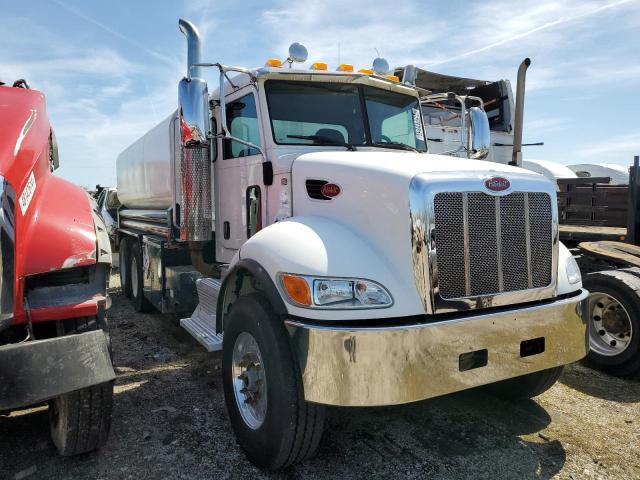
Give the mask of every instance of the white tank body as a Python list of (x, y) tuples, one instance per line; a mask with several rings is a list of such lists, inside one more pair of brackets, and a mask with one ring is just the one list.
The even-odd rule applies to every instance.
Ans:
[(174, 173), (175, 125), (174, 121), (178, 112), (174, 112), (123, 151), (117, 158), (117, 180), (118, 196), (121, 202), (125, 207), (135, 209), (167, 209), (173, 205), (175, 188)]

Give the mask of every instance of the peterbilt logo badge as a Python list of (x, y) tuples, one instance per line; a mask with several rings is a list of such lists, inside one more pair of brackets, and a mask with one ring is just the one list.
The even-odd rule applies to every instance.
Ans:
[(322, 186), (320, 191), (322, 195), (323, 195), (330, 198), (338, 196), (341, 192), (341, 188), (337, 185), (332, 183), (328, 183), (323, 185)]
[(486, 189), (493, 191), (498, 192), (506, 190), (510, 187), (510, 182), (508, 179), (501, 177), (493, 177), (488, 179), (484, 182)]

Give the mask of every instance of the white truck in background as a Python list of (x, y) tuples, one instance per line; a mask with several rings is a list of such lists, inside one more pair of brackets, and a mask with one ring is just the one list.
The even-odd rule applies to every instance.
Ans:
[[(178, 110), (119, 155), (117, 163), (120, 261), (123, 288), (138, 309), (183, 313), (182, 326), (210, 351), (222, 350), (222, 372), (226, 406), (239, 444), (253, 463), (263, 469), (278, 469), (305, 459), (315, 451), (323, 431), (324, 406), (375, 406), (403, 404), (487, 384), (496, 392), (508, 397), (533, 397), (554, 385), (564, 365), (583, 358), (587, 350), (587, 332), (583, 314), (588, 294), (581, 287), (581, 276), (569, 251), (559, 242), (555, 187), (543, 177), (511, 166), (427, 153), (418, 92), (387, 73), (386, 61), (377, 58), (372, 69), (356, 70), (346, 63), (331, 71), (325, 63), (315, 62), (310, 69), (291, 68), (307, 59), (306, 48), (294, 43), (285, 62), (270, 58), (264, 68), (249, 69), (201, 62), (199, 32), (189, 21), (178, 22), (188, 41), (188, 75), (179, 82)], [(470, 147), (477, 158), (487, 153), (487, 120), (480, 110), (470, 110)], [(219, 72), (219, 88), (209, 95), (203, 69), (210, 66)]]

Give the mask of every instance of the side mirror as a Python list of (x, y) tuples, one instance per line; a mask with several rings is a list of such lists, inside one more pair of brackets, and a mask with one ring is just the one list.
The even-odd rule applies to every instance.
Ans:
[(489, 153), (491, 140), (490, 139), (490, 131), (488, 119), (485, 111), (478, 107), (471, 107), (468, 111), (467, 145), (468, 157), (474, 159), (483, 159), (487, 157)]
[(188, 147), (207, 146), (210, 132), (210, 124), (208, 102), (209, 101), (207, 84), (205, 80), (199, 77), (194, 77), (190, 78), (183, 78), (179, 83), (178, 93), (179, 99), (179, 117), (181, 136), (181, 142), (183, 146)]

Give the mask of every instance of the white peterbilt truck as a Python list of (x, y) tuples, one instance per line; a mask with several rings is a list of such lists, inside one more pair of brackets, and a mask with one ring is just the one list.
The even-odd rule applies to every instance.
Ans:
[[(532, 397), (546, 390), (557, 380), (564, 365), (583, 358), (588, 348), (583, 312), (587, 295), (573, 257), (559, 241), (555, 186), (542, 177), (512, 166), (427, 153), (418, 92), (387, 73), (386, 61), (376, 59), (373, 70), (341, 65), (334, 72), (318, 61), (309, 70), (291, 67), (307, 58), (306, 48), (294, 43), (285, 62), (271, 58), (263, 68), (249, 69), (201, 62), (199, 35), (194, 25), (181, 19), (179, 25), (188, 42), (188, 75), (179, 82), (178, 110), (120, 154), (117, 161), (120, 265), (123, 289), (140, 312), (153, 308), (185, 316), (180, 324), (210, 351), (222, 350), (222, 373), (226, 404), (237, 441), (252, 462), (264, 469), (279, 469), (312, 455), (322, 436), (325, 406), (380, 406), (411, 402), (487, 384), (497, 393), (512, 397)], [(479, 109), (469, 109), (470, 147), (479, 158), (486, 154), (488, 122)], [(219, 88), (210, 95), (202, 71), (208, 66), (219, 70)]]

